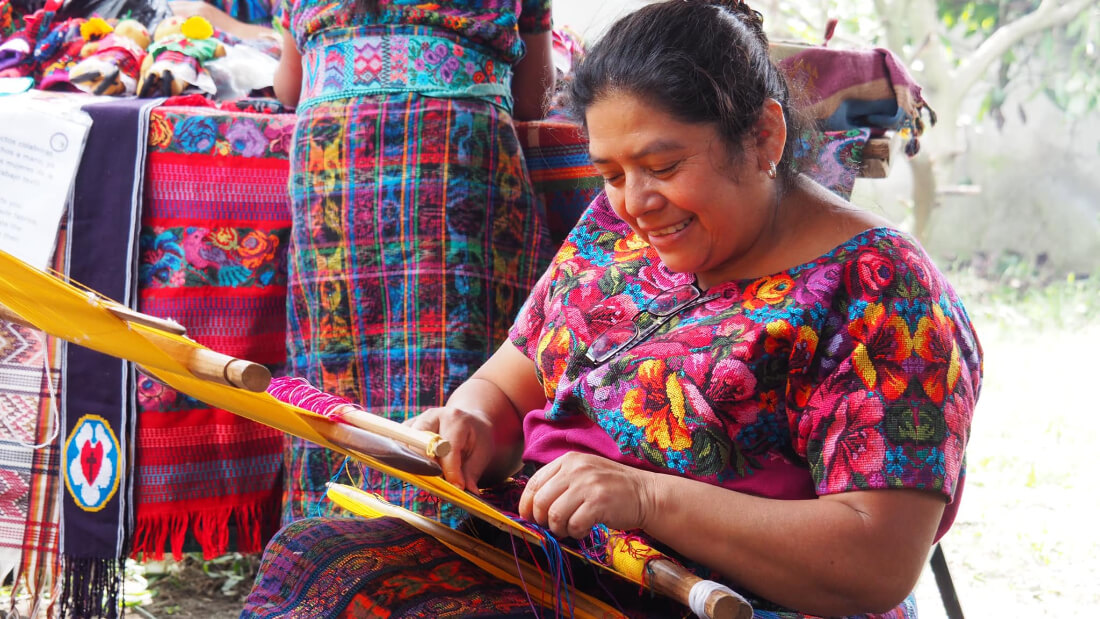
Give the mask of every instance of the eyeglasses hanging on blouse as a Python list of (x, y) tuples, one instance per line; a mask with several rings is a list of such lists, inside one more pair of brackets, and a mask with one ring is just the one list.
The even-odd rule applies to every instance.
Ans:
[[(695, 281), (661, 292), (630, 318), (617, 323), (599, 335), (591, 344), (586, 352), (586, 357), (595, 364), (600, 364), (643, 341), (663, 325), (673, 316), (682, 311), (719, 298), (719, 293), (704, 294)], [(638, 320), (644, 313), (655, 317), (644, 326), (639, 327)]]

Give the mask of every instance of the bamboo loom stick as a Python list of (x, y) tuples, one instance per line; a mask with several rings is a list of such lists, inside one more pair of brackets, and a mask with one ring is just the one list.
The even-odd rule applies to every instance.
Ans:
[[(177, 323), (133, 311), (113, 303), (107, 302), (99, 305), (125, 323), (136, 323), (150, 328), (140, 331), (141, 335), (166, 352), (190, 371), (194, 376), (214, 382), (256, 392), (264, 392), (271, 380), (270, 371), (263, 365), (222, 354), (206, 348), (193, 346), (180, 339), (183, 327)], [(0, 319), (38, 330), (37, 326), (24, 319), (6, 306), (0, 305)], [(160, 334), (161, 329), (167, 330), (169, 334)]]
[(439, 476), (442, 471), (438, 462), (421, 452), (413, 450), (398, 442), (352, 425), (333, 421), (326, 418), (303, 415), (302, 420), (311, 426), (315, 431), (333, 444), (349, 451), (354, 455), (366, 455), (386, 465), (414, 475), (427, 476)]
[[(657, 592), (679, 601), (691, 607), (689, 602), (693, 588), (705, 586), (706, 581), (673, 562), (664, 558), (646, 562), (647, 581)], [(714, 619), (750, 619), (753, 614), (752, 606), (740, 595), (730, 593), (724, 589), (716, 589), (709, 592), (704, 603), (705, 616)]]
[[(706, 581), (670, 559), (653, 558), (646, 562), (645, 584), (655, 591), (691, 608), (691, 594), (693, 587), (705, 585), (714, 581)], [(752, 616), (753, 610), (751, 606), (743, 597), (724, 588), (713, 590), (706, 599), (706, 614), (702, 619), (746, 619)], [(532, 533), (525, 532), (524, 536), (529, 542), (541, 545), (541, 541)], [(515, 534), (512, 530), (503, 527), (491, 521), (486, 521), (504, 531)], [(607, 568), (613, 572), (618, 573), (613, 568)]]
[[(545, 576), (529, 563), (507, 554), (496, 548), (433, 520), (378, 499), (371, 494), (350, 486), (330, 483), (326, 494), (336, 503), (360, 515), (370, 517), (380, 515), (394, 517), (431, 536), (460, 553), (478, 559), (499, 571), (510, 574), (525, 583), (538, 583), (545, 580)], [(599, 619), (622, 618), (621, 614), (608, 607), (604, 608), (593, 598), (577, 591), (571, 598), (575, 616)], [(546, 606), (548, 602), (540, 596), (539, 602)]]
[(138, 312), (116, 303), (101, 302), (102, 306), (108, 311), (117, 317), (124, 321), (139, 324), (166, 332), (182, 336), (186, 335), (186, 330), (184, 326), (174, 320), (161, 318)]
[(192, 346), (178, 338), (160, 334), (154, 330), (142, 330), (141, 335), (186, 367), (194, 376), (217, 383), (231, 386), (255, 392), (264, 392), (271, 381), (271, 373), (264, 365), (233, 357), (202, 347)]
[(436, 433), (418, 430), (381, 416), (375, 415), (352, 406), (340, 406), (333, 413), (333, 417), (351, 425), (402, 443), (417, 451), (426, 455), (431, 458), (441, 458), (449, 454), (452, 449), (451, 443)]
[[(608, 566), (595, 563), (602, 568), (646, 586), (690, 608), (692, 589), (698, 586), (701, 590), (711, 589), (705, 600), (706, 615), (700, 615), (705, 619), (746, 619), (752, 615), (753, 610), (748, 601), (738, 594), (711, 581), (702, 579), (672, 560), (660, 558), (652, 558), (646, 562), (646, 572), (639, 581)], [(536, 534), (522, 527), (513, 527), (495, 519), (487, 517), (481, 512), (475, 509), (470, 509), (470, 513), (477, 515), (486, 523), (513, 536), (519, 536), (531, 543), (542, 546), (543, 542)], [(583, 560), (589, 560), (571, 549), (565, 548), (566, 551)], [(469, 500), (481, 502), (476, 497), (468, 496)]]

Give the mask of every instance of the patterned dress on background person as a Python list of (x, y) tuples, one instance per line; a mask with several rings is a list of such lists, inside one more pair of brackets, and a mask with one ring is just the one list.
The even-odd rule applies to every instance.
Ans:
[[(521, 35), (550, 29), (549, 0), (458, 2), (435, 4), (381, 0), (378, 12), (355, 14), (353, 4), (311, 0), (283, 0), (283, 24), (295, 39), (303, 58), (303, 76), (290, 179), (293, 221), (289, 261), (288, 374), (305, 378), (324, 391), (350, 399), (371, 411), (399, 421), (439, 404), (495, 351), (551, 255), (543, 211), (533, 193), (511, 117), (511, 65), (525, 53)], [(323, 487), (339, 470), (343, 458), (303, 440), (288, 437), (284, 522), (331, 511)], [(428, 515), (439, 515), (436, 501), (372, 473), (370, 487), (388, 486), (387, 498)]]

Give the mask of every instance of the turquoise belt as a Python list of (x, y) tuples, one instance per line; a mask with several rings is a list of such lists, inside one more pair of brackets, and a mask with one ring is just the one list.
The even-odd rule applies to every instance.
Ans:
[(335, 33), (324, 33), (309, 40), (303, 55), (303, 80), (299, 110), (324, 102), (351, 97), (410, 92), (437, 98), (471, 98), (484, 100), (511, 114), (512, 108), (511, 84), (512, 74), (511, 66), (475, 49), (457, 43), (454, 39), (429, 33), (397, 33), (391, 32), (364, 34), (354, 31), (339, 31)]

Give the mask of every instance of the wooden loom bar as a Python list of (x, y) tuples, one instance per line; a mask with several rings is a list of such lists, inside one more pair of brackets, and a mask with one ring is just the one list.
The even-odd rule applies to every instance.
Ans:
[(348, 424), (380, 435), (402, 443), (432, 458), (440, 458), (449, 454), (452, 448), (451, 444), (439, 435), (434, 433), (414, 429), (389, 419), (375, 415), (354, 407), (342, 406), (335, 410), (332, 416)]
[(182, 336), (186, 334), (186, 330), (184, 326), (173, 320), (156, 317), (135, 311), (118, 304), (101, 302), (101, 304), (106, 310), (124, 321), (139, 324), (170, 333)]
[[(658, 559), (646, 562), (647, 582), (659, 593), (688, 605), (692, 589), (704, 580), (668, 559)], [(708, 596), (704, 605), (706, 616), (712, 619), (750, 619), (753, 614), (752, 606), (740, 596), (730, 594), (723, 590), (714, 590)]]
[[(270, 371), (263, 365), (222, 354), (206, 348), (193, 346), (179, 339), (179, 332), (183, 327), (172, 321), (167, 321), (130, 310), (120, 311), (116, 304), (104, 304), (100, 306), (124, 322), (138, 324), (149, 328), (140, 330), (141, 335), (163, 350), (191, 372), (196, 377), (222, 384), (257, 392), (264, 392), (271, 380)], [(0, 304), (0, 319), (38, 330), (37, 326), (24, 319), (12, 310)], [(172, 329), (167, 334), (161, 334), (159, 330), (166, 325)]]
[(198, 378), (255, 392), (264, 392), (272, 380), (270, 371), (263, 365), (222, 354), (206, 348), (192, 346), (176, 337), (161, 334), (155, 330), (141, 330), (141, 335), (173, 357)]

